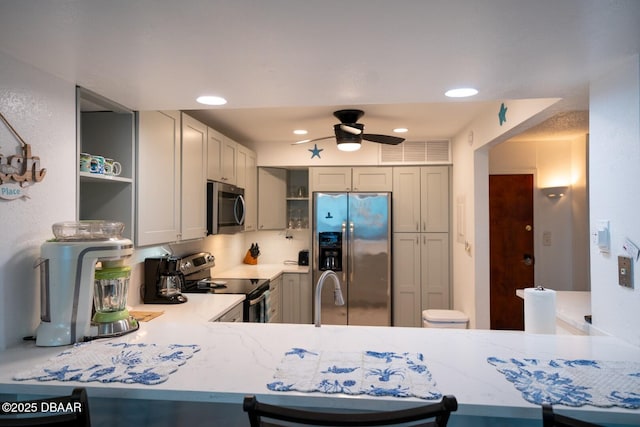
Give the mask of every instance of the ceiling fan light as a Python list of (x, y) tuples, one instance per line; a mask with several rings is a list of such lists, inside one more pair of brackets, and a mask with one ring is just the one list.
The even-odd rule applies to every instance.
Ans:
[(338, 141), (337, 146), (339, 150), (347, 152), (357, 151), (361, 148), (361, 144), (358, 142), (346, 141), (340, 142), (342, 141)]

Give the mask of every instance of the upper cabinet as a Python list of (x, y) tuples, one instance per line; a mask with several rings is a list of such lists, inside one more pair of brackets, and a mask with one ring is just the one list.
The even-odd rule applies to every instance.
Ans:
[(237, 166), (236, 170), (237, 176), (237, 180), (236, 185), (245, 190), (244, 196), (246, 201), (245, 216), (245, 231), (257, 231), (257, 225), (258, 199), (257, 190), (258, 186), (257, 169), (257, 158), (255, 152), (237, 143)]
[(237, 165), (236, 161), (237, 151), (237, 143), (218, 132), (214, 129), (208, 127), (207, 132), (207, 149), (208, 153), (207, 170), (207, 179), (217, 181), (223, 182), (228, 184), (237, 185)]
[(330, 192), (357, 191), (392, 191), (392, 167), (316, 167), (311, 169), (311, 181), (312, 191), (326, 191)]
[(286, 169), (260, 167), (258, 170), (258, 183), (259, 187), (258, 206), (258, 230), (282, 229), (286, 229), (286, 203), (287, 173)]
[(177, 111), (145, 111), (138, 113), (138, 160), (137, 245), (142, 246), (206, 237), (206, 126), (194, 119)]
[(207, 232), (206, 223), (206, 192), (207, 170), (207, 139), (208, 131), (205, 125), (182, 112), (182, 163), (181, 186), (181, 240), (205, 237)]
[[(135, 234), (134, 221), (135, 186), (134, 182), (135, 172), (135, 112), (83, 88), (77, 88), (78, 118), (77, 116), (78, 153), (77, 165), (81, 164), (80, 158), (92, 156), (91, 162), (79, 168), (78, 181), (77, 216), (79, 220), (109, 220), (122, 222), (126, 225), (122, 236), (132, 239)], [(105, 161), (111, 163), (117, 162), (115, 168), (111, 166), (105, 167)]]
[(402, 206), (402, 209), (394, 209), (393, 216), (393, 232), (448, 232), (450, 211), (449, 206), (449, 166), (424, 166), (422, 167), (393, 167), (393, 200), (394, 206)]
[(138, 172), (137, 235), (136, 244), (141, 246), (171, 242), (179, 239), (181, 227), (181, 124), (180, 111), (140, 111), (138, 115)]

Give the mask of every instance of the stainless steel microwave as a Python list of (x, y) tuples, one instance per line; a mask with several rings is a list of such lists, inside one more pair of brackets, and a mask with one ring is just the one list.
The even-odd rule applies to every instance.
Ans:
[(207, 181), (207, 228), (208, 234), (233, 234), (244, 230), (245, 210), (244, 189), (228, 184), (215, 181)]

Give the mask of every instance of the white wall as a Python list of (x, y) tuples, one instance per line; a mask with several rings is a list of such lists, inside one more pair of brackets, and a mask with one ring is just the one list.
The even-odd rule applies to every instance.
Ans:
[(597, 220), (609, 220), (611, 229), (611, 254), (601, 254), (595, 244), (591, 243), (591, 279), (593, 323), (596, 328), (628, 341), (636, 346), (640, 344), (640, 266), (637, 261), (633, 263), (635, 289), (619, 287), (617, 277), (617, 256), (623, 253), (621, 246), (627, 237), (640, 247), (640, 192), (638, 188), (640, 181), (640, 60), (636, 54), (617, 68), (593, 81), (590, 87), (590, 136), (589, 147), (590, 169), (589, 177), (590, 197), (590, 215), (591, 229), (595, 230)]
[[(586, 161), (583, 157), (587, 138), (583, 137), (565, 140), (523, 141), (507, 141), (492, 148), (490, 152), (490, 174), (533, 174), (535, 178), (533, 195), (534, 209), (534, 223), (535, 285), (540, 285), (556, 290), (589, 290), (589, 284), (582, 273), (574, 277), (574, 273), (589, 270), (588, 257), (583, 256), (588, 247), (588, 237), (576, 235), (586, 233), (583, 226), (589, 216), (582, 203), (572, 201), (584, 201), (586, 189), (579, 181), (586, 173)], [(570, 189), (564, 198), (549, 199), (541, 192), (540, 188), (570, 184)], [(543, 237), (546, 232), (550, 237), (545, 245)]]
[[(489, 149), (528, 128), (550, 117), (552, 113), (540, 114), (559, 100), (555, 99), (504, 101), (507, 108), (507, 121), (500, 126), (497, 115), (501, 104), (496, 102), (494, 113), (488, 113), (477, 118), (466, 128), (452, 139), (453, 175), (452, 200), (456, 203), (460, 200), (464, 200), (464, 209), (455, 206), (453, 211), (454, 236), (458, 237), (460, 225), (464, 223), (464, 239), (453, 239), (453, 308), (465, 312), (470, 318), (470, 328), (486, 329), (490, 328), (489, 307), (489, 240), (488, 195)], [(458, 218), (464, 211), (464, 218)], [(470, 134), (473, 138), (470, 144)]]
[[(76, 145), (75, 86), (17, 61), (0, 52), (0, 110), (25, 141), (31, 145), (32, 156), (40, 156), (41, 166), (47, 170), (44, 180), (34, 184), (28, 191), (30, 198), (9, 201), (0, 199), (0, 217), (3, 242), (0, 246), (0, 350), (19, 342), (23, 336), (32, 335), (39, 321), (40, 305), (37, 275), (38, 271), (33, 268), (34, 260), (39, 257), (40, 245), (46, 240), (53, 237), (51, 225), (56, 222), (76, 219)], [(20, 153), (20, 144), (0, 121), (0, 153), (6, 157)]]

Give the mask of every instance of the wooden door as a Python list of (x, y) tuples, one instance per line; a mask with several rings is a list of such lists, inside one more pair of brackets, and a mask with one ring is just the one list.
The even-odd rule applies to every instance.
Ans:
[(533, 206), (533, 175), (526, 174), (522, 175), (489, 175), (490, 237), (490, 329), (524, 330), (524, 307), (523, 300), (516, 296), (516, 289), (534, 286)]

